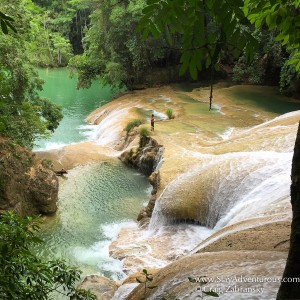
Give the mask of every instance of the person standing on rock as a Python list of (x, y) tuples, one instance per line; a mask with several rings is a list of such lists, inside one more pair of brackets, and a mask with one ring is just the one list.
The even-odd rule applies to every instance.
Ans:
[(151, 131), (154, 131), (154, 125), (155, 119), (154, 118), (154, 114), (152, 114), (151, 117)]

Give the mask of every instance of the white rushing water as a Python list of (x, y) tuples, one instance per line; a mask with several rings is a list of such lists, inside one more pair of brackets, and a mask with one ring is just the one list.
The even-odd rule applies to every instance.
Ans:
[[(299, 115), (299, 112), (292, 112), (246, 130), (227, 142), (244, 141), (248, 135), (246, 143), (255, 145), (259, 137), (263, 150), (247, 152), (233, 152), (216, 155), (203, 155), (199, 153), (195, 157), (203, 158), (200, 163), (179, 176), (167, 186), (161, 196), (157, 201), (150, 223), (150, 228), (156, 229), (176, 221), (176, 216), (166, 215), (168, 205), (180, 205), (180, 201), (189, 202), (187, 195), (183, 201), (179, 198), (193, 189), (199, 189), (199, 201), (205, 201), (208, 207), (206, 219), (201, 222), (212, 228), (217, 229), (253, 217), (266, 214), (267, 210), (274, 213), (281, 202), (289, 202), (291, 165), (297, 124), (291, 125), (284, 125), (277, 122)], [(287, 134), (281, 135), (279, 130), (284, 130)], [(190, 154), (185, 151), (186, 155)]]
[[(241, 162), (238, 166), (234, 165), (230, 168), (229, 174), (225, 177), (218, 178), (215, 183), (214, 190), (209, 201), (209, 211), (206, 222), (208, 226), (219, 229), (225, 226), (248, 218), (257, 216), (273, 208), (271, 207), (283, 200), (289, 199), (290, 175), (290, 170), (292, 153), (258, 152), (253, 153), (243, 153), (229, 154), (231, 160), (238, 156)], [(253, 171), (249, 173), (248, 172), (252, 167)]]
[(120, 139), (120, 135), (123, 130), (121, 119), (125, 117), (128, 112), (129, 108), (120, 108), (122, 109), (118, 109), (111, 111), (113, 112), (108, 112), (99, 125), (96, 125), (96, 129), (91, 137), (91, 139), (97, 142), (97, 144), (104, 146), (112, 146)]
[[(216, 155), (196, 153), (192, 157), (199, 158), (200, 162), (168, 184), (156, 203), (150, 222), (149, 229), (141, 234), (138, 243), (148, 245), (149, 250), (145, 255), (144, 261), (152, 263), (151, 257), (155, 257), (158, 251), (164, 264), (169, 265), (168, 258), (173, 255), (173, 261), (187, 254), (193, 254), (205, 247), (233, 233), (243, 230), (277, 222), (290, 221), (291, 215), (290, 200), (291, 168), (294, 144), (297, 125), (279, 123), (286, 119), (295, 116), (300, 116), (298, 112), (279, 117), (239, 134), (238, 141), (248, 139), (248, 149), (252, 147), (250, 137), (253, 138), (253, 149), (257, 149), (256, 141), (258, 137), (264, 136), (261, 151), (232, 152)], [(214, 257), (225, 255), (226, 252), (200, 254), (210, 256), (207, 262), (194, 268), (195, 274), (209, 275), (215, 278), (229, 278), (235, 276), (263, 279), (269, 277), (275, 280), (271, 282), (247, 283), (239, 283), (238, 288), (245, 289), (243, 293), (237, 290), (226, 292), (231, 285), (227, 282), (216, 282), (206, 285), (220, 294), (221, 299), (275, 299), (286, 258), (285, 252), (241, 251), (234, 253), (228, 252), (228, 259), (214, 261)], [(153, 290), (147, 299), (159, 299), (163, 295), (174, 292), (179, 299), (199, 299), (199, 289), (179, 288), (180, 285), (184, 285), (193, 268), (191, 265), (187, 274), (184, 270), (178, 271), (170, 269), (174, 273), (171, 278), (160, 281), (158, 288)], [(182, 209), (189, 206), (191, 191), (198, 189), (199, 202), (207, 206), (207, 213), (204, 220), (206, 227), (197, 225), (177, 223), (183, 219), (177, 219), (176, 213), (172, 215), (174, 207), (182, 205)], [(132, 285), (119, 290), (118, 296), (122, 299), (136, 286)], [(228, 139), (230, 144), (236, 142), (236, 136)], [(182, 151), (187, 155), (194, 154), (190, 151)], [(220, 230), (233, 224), (224, 231)], [(209, 237), (206, 242), (200, 243)]]

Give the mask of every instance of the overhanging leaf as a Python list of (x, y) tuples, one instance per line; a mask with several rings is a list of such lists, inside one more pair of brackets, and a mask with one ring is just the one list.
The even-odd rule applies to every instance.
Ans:
[(4, 34), (8, 34), (8, 29), (6, 23), (3, 19), (0, 20), (1, 22), (1, 28)]

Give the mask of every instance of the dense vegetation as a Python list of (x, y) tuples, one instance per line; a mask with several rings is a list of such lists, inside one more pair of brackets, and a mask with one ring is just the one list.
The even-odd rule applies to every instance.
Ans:
[(84, 290), (76, 290), (75, 286), (80, 277), (80, 272), (75, 268), (70, 267), (60, 260), (52, 260), (46, 261), (35, 254), (32, 250), (32, 246), (42, 243), (35, 233), (39, 228), (37, 219), (27, 218), (23, 218), (10, 212), (5, 212), (0, 217), (0, 266), (1, 270), (0, 279), (0, 298), (4, 300), (18, 299), (23, 300), (40, 300), (49, 299), (50, 295), (56, 292), (64, 294), (75, 299), (84, 299), (89, 300), (96, 299), (91, 293)]
[[(169, 1), (137, 0), (116, 1), (112, 0), (31, 0), (15, 1), (9, 0), (7, 4), (1, 4), (2, 11), (14, 17), (21, 33), (27, 30), (27, 38), (23, 40), (31, 64), (38, 66), (69, 66), (79, 74), (78, 87), (88, 87), (93, 79), (100, 77), (110, 84), (125, 85), (129, 88), (136, 87), (140, 84), (149, 85), (179, 80), (179, 67), (181, 75), (189, 73), (193, 79), (200, 79), (218, 78), (232, 72), (234, 81), (255, 84), (265, 84), (280, 85), (282, 91), (291, 94), (299, 91), (299, 81), (296, 75), (295, 66), (288, 64), (295, 50), (286, 48), (286, 43), (281, 43), (276, 24), (272, 26), (255, 26), (259, 23), (247, 15), (247, 11), (242, 9), (244, 1), (174, 1), (171, 7)], [(262, 4), (258, 7), (271, 16), (280, 9), (281, 19), (288, 15), (284, 5), (293, 5), (294, 1), (275, 1), (274, 4), (279, 5), (274, 12), (265, 11)], [(142, 35), (136, 30), (140, 23), (140, 30), (146, 24)], [(255, 9), (252, 2), (246, 1), (245, 8), (248, 3)], [(211, 64), (215, 66), (216, 70), (210, 69)], [(274, 22), (270, 16), (268, 22)], [(197, 30), (202, 27), (206, 30)]]
[[(179, 67), (181, 75), (190, 74), (192, 78), (205, 79), (221, 77), (232, 71), (234, 81), (255, 84), (266, 84), (279, 85), (282, 91), (289, 94), (299, 92), (299, 84), (294, 65), (287, 64), (294, 54), (294, 49), (287, 48), (285, 43), (281, 43), (276, 24), (272, 26), (254, 26), (259, 24), (242, 10), (244, 1), (198, 1), (194, 2), (175, 1), (171, 7), (169, 2), (138, 0), (119, 1), (111, 0), (27, 0), (25, 1), (7, 1), (16, 8), (22, 2), (23, 10), (14, 9), (10, 15), (16, 18), (20, 28), (20, 12), (23, 20), (22, 28), (27, 25), (27, 38), (24, 42), (31, 64), (38, 66), (69, 66), (79, 74), (78, 87), (89, 87), (91, 80), (100, 76), (108, 83), (116, 85), (125, 85), (129, 88), (141, 85), (149, 85), (179, 80)], [(285, 11), (285, 2), (275, 1), (278, 6), (274, 12), (264, 11), (263, 16), (268, 13), (272, 16), (280, 9), (280, 17), (284, 18), (289, 12)], [(143, 28), (144, 20), (148, 20), (142, 36), (137, 30), (138, 24)], [(2, 11), (9, 14), (8, 4), (2, 5)], [(294, 1), (288, 1), (286, 5), (293, 5)], [(211, 70), (210, 65), (216, 66), (216, 70)], [(271, 16), (268, 21), (273, 23)], [(200, 31), (196, 28), (206, 28)], [(161, 9), (169, 6), (168, 10)], [(263, 9), (262, 3), (259, 8)]]
[(181, 54), (181, 73), (188, 71), (195, 80), (201, 70), (209, 68), (212, 73), (216, 70), (222, 69), (226, 63), (233, 66), (234, 75), (233, 79), (239, 82), (248, 82), (254, 84), (262, 84), (267, 83), (280, 84), (282, 91), (293, 93), (299, 89), (299, 81), (296, 74), (300, 72), (299, 45), (299, 38), (297, 33), (299, 28), (299, 1), (281, 1), (231, 0), (221, 1), (217, 0), (199, 1), (171, 1), (167, 0), (163, 2), (156, 0), (149, 0), (148, 5), (144, 10), (144, 15), (140, 22), (139, 28), (145, 36), (159, 36), (163, 34), (166, 26), (173, 32), (180, 36)]
[(145, 41), (140, 34), (135, 30), (139, 20), (143, 14), (142, 11), (146, 5), (145, 0), (141, 0), (121, 1), (117, 3), (113, 0), (91, 1), (92, 12), (90, 26), (83, 41), (85, 51), (83, 55), (77, 56), (71, 60), (71, 65), (79, 70), (81, 86), (88, 86), (91, 79), (99, 75), (111, 84), (124, 84), (129, 87), (147, 80), (146, 75), (154, 68), (165, 68), (178, 63), (179, 55), (179, 51), (168, 47), (164, 36), (159, 39), (148, 38)]
[[(11, 0), (0, 4), (0, 10), (11, 16), (18, 15), (18, 21), (14, 25), (18, 33), (14, 33), (11, 29), (10, 34), (1, 34), (0, 45), (0, 78), (1, 82), (0, 89), (0, 131), (2, 136), (8, 137), (23, 146), (32, 147), (36, 138), (47, 135), (57, 127), (62, 116), (60, 108), (48, 101), (39, 97), (37, 91), (42, 88), (42, 83), (31, 63), (27, 46), (27, 42), (32, 34), (29, 25), (28, 27), (30, 17), (22, 1), (18, 0)], [(1, 21), (3, 31), (10, 30), (10, 22), (6, 28)]]

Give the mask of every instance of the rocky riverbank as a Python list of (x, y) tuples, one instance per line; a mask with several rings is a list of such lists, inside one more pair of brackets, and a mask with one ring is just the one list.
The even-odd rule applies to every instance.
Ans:
[(57, 209), (56, 204), (58, 193), (58, 180), (53, 170), (49, 161), (37, 159), (36, 155), (26, 149), (14, 144), (8, 140), (1, 138), (0, 141), (0, 212), (6, 210), (12, 210), (23, 216), (42, 214), (50, 214), (55, 213)]

